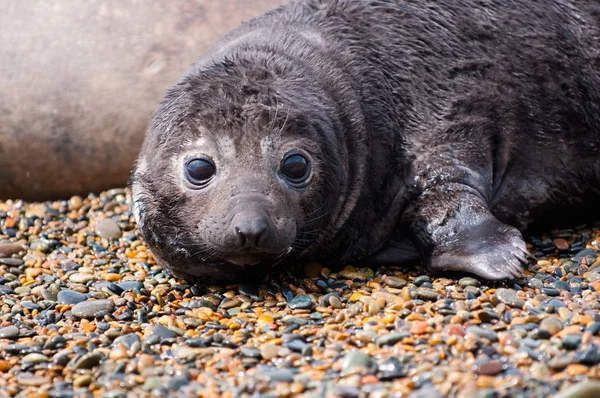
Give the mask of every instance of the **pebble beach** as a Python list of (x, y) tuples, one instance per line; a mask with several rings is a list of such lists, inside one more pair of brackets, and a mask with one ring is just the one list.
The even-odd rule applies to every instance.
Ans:
[(533, 397), (583, 398), (600, 397), (600, 222), (526, 237), (532, 258), (522, 278), (495, 284), (461, 274), (433, 275), (421, 266), (358, 268), (351, 265), (336, 269), (317, 263), (303, 264), (283, 275), (273, 275), (261, 285), (192, 285), (169, 275), (156, 264), (140, 236), (128, 204), (128, 189), (114, 189), (100, 194), (42, 203), (0, 202), (0, 397), (90, 397), (113, 398), (146, 397), (259, 397), (291, 396), (320, 397), (457, 397), (466, 398)]

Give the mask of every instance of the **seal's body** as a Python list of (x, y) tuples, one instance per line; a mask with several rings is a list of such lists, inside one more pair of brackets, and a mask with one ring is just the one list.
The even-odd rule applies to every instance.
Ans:
[(134, 209), (142, 232), (159, 263), (183, 277), (208, 281), (258, 276), (280, 264), (311, 259), (337, 263), (400, 262), (420, 256), (432, 270), (467, 271), (493, 280), (518, 276), (527, 251), (519, 230), (556, 213), (569, 217), (596, 207), (600, 196), (600, 8), (595, 1), (506, 1), (449, 0), (441, 2), (397, 0), (295, 0), (238, 28), (207, 54), (170, 90), (150, 125), (133, 179)]

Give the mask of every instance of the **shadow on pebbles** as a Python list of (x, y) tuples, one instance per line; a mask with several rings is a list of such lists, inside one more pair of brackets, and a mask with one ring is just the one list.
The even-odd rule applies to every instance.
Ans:
[(316, 263), (307, 264), (292, 274), (272, 277), (262, 285), (193, 286), (168, 275), (156, 265), (140, 237), (127, 204), (127, 190), (117, 189), (94, 196), (47, 203), (0, 202), (0, 397), (172, 397), (217, 396), (398, 397), (600, 397), (600, 225), (596, 223), (529, 237), (529, 248), (538, 261), (530, 265), (523, 278), (495, 285), (463, 275), (428, 275), (420, 267), (346, 268), (333, 270)]

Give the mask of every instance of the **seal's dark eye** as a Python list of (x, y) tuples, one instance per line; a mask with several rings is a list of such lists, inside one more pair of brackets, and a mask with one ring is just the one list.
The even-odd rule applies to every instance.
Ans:
[(281, 171), (284, 177), (290, 182), (294, 184), (298, 184), (302, 183), (307, 180), (310, 174), (310, 164), (307, 158), (301, 154), (295, 153), (286, 155), (282, 161), (281, 166)]
[(192, 184), (198, 186), (202, 186), (208, 183), (217, 170), (214, 164), (210, 159), (203, 157), (200, 158), (193, 158), (186, 161), (185, 168), (185, 175), (188, 181)]

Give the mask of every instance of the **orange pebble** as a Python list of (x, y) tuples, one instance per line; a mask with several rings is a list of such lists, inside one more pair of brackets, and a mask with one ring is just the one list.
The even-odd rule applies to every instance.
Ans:
[(409, 331), (413, 334), (422, 334), (426, 333), (428, 328), (429, 328), (429, 324), (427, 322), (423, 321), (417, 321), (419, 322), (414, 322), (410, 327)]

